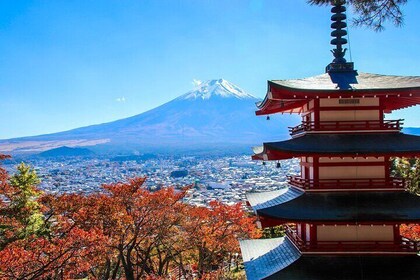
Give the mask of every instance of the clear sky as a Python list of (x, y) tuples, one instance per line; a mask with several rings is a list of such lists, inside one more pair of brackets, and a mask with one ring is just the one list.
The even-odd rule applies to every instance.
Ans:
[[(201, 80), (224, 78), (262, 99), (266, 90), (266, 80), (306, 77), (323, 73), (325, 67), (332, 59), (330, 51), (330, 8), (310, 6), (303, 0), (71, 0), (0, 0), (0, 139), (56, 132), (88, 125), (112, 121), (141, 113), (168, 101), (190, 90), (194, 79)], [(420, 1), (411, 0), (404, 8), (405, 16), (405, 27), (396, 28), (388, 24), (384, 32), (378, 33), (362, 28), (350, 28), (352, 58), (358, 71), (384, 74), (407, 75), (420, 75)], [(420, 126), (420, 108), (416, 107), (396, 113), (391, 118), (405, 117), (407, 126)]]

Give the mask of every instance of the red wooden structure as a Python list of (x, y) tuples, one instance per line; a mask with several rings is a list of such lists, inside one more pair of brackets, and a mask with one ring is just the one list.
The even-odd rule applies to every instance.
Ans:
[[(401, 133), (402, 120), (386, 120), (385, 114), (400, 109), (420, 104), (420, 77), (389, 76), (355, 72), (352, 63), (347, 63), (342, 52), (327, 68), (327, 73), (305, 79), (269, 81), (267, 96), (258, 106), (257, 116), (278, 113), (296, 113), (301, 115), (303, 123), (290, 129), (291, 140), (267, 143), (254, 150), (254, 160), (280, 160), (300, 157), (301, 176), (289, 176), (289, 186), (286, 190), (269, 193), (253, 193), (248, 195), (248, 201), (257, 215), (262, 227), (286, 226), (286, 238), (265, 253), (284, 252), (271, 257), (273, 270), (255, 269), (258, 258), (252, 258), (252, 251), (259, 251), (258, 246), (248, 242), (241, 242), (248, 279), (281, 279), (294, 269), (301, 272), (305, 267), (290, 268), (301, 258), (311, 256), (311, 263), (316, 262), (318, 257), (335, 256), (361, 256), (376, 257), (375, 262), (388, 261), (390, 257), (395, 258), (400, 257), (416, 259), (416, 267), (420, 270), (420, 243), (400, 236), (400, 225), (408, 223), (420, 223), (420, 197), (405, 192), (405, 180), (391, 176), (391, 160), (395, 157), (420, 157), (420, 137)], [(418, 275), (401, 276), (399, 269), (395, 269), (395, 273), (390, 272), (378, 279), (415, 279)], [(332, 12), (339, 13), (345, 8), (336, 0)], [(367, 269), (377, 270), (380, 275), (381, 265)], [(338, 53), (345, 51), (336, 43)], [(296, 274), (293, 279), (305, 279)], [(323, 279), (330, 279), (326, 274)]]

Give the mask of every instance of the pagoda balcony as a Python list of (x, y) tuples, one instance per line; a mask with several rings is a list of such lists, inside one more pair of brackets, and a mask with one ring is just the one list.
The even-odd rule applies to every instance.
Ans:
[(291, 136), (298, 136), (306, 133), (339, 132), (370, 131), (378, 131), (383, 132), (400, 131), (402, 128), (403, 122), (402, 118), (398, 120), (389, 120), (379, 121), (375, 120), (355, 121), (330, 121), (312, 122), (314, 121), (307, 122), (303, 122), (299, 125), (295, 127), (289, 127), (289, 131)]
[(388, 179), (379, 178), (367, 179), (319, 179), (321, 180), (306, 179), (296, 176), (288, 176), (289, 184), (296, 187), (307, 190), (325, 190), (342, 189), (349, 190), (372, 189), (394, 189), (404, 190), (406, 184), (404, 179), (400, 178), (396, 178), (392, 177)]
[(343, 253), (343, 254), (357, 252), (367, 253), (374, 252), (392, 253), (399, 254), (401, 253), (414, 254), (420, 251), (420, 242), (412, 241), (404, 238), (401, 242), (387, 241), (305, 241), (300, 238), (295, 230), (285, 225), (286, 229), (285, 234), (302, 253)]

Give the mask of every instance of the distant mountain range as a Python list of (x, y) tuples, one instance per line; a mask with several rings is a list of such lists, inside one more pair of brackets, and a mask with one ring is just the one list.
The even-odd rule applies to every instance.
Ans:
[(52, 157), (58, 157), (81, 156), (83, 157), (92, 156), (96, 154), (90, 150), (86, 148), (82, 148), (74, 147), (73, 148), (64, 146), (62, 147), (56, 148), (39, 153), (38, 156), (47, 158)]
[(420, 135), (420, 127), (415, 127), (417, 128), (411, 127), (406, 127), (408, 128), (404, 128), (403, 131), (404, 133), (416, 135)]
[(206, 81), (199, 85), (191, 91), (171, 101), (149, 111), (127, 118), (108, 123), (89, 126), (58, 133), (30, 137), (26, 137), (0, 141), (0, 152), (16, 154), (23, 153), (36, 153), (64, 146), (73, 147), (87, 147), (98, 153), (110, 152), (121, 153), (141, 153), (154, 151), (199, 150), (217, 151), (241, 149), (249, 152), (252, 145), (259, 145), (264, 141), (271, 141), (289, 138), (287, 127), (299, 123), (299, 117), (287, 115), (271, 117), (271, 121), (267, 121), (265, 117), (259, 117), (255, 116), (257, 98), (247, 93), (235, 85), (223, 79)]
[[(91, 151), (70, 149), (66, 147), (88, 147), (97, 154), (141, 154), (155, 152), (168, 152), (173, 153), (179, 151), (206, 153), (250, 152), (251, 146), (259, 145), (263, 142), (280, 140), (289, 138), (287, 127), (298, 125), (300, 117), (293, 115), (271, 116), (271, 121), (267, 121), (265, 117), (259, 117), (255, 116), (257, 98), (244, 91), (237, 86), (223, 79), (206, 81), (192, 90), (167, 103), (146, 112), (127, 118), (112, 122), (84, 127), (58, 133), (5, 140), (0, 140), (0, 153), (11, 154), (32, 154), (50, 150), (41, 156), (55, 155), (78, 154), (86, 155)], [(403, 132), (420, 135), (420, 128), (405, 128)]]

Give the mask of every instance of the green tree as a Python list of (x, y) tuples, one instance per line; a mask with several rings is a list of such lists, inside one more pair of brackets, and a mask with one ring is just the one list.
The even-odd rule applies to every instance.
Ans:
[(396, 158), (392, 161), (392, 172), (394, 176), (402, 178), (406, 180), (406, 187), (408, 191), (414, 194), (420, 195), (420, 159)]
[(34, 170), (28, 165), (21, 163), (17, 168), (17, 172), (7, 181), (3, 177), (0, 193), (2, 197), (0, 205), (0, 249), (4, 248), (8, 243), (21, 239), (23, 239), (31, 235), (42, 235), (46, 233), (47, 229), (43, 213), (38, 199), (41, 193), (36, 187), (40, 182)]
[(285, 231), (284, 227), (280, 225), (281, 226), (268, 227), (263, 229), (262, 234), (262, 238), (264, 239), (273, 238), (282, 237), (285, 235)]
[[(357, 26), (364, 26), (372, 29), (376, 31), (382, 31), (384, 28), (384, 24), (389, 21), (397, 26), (401, 26), (404, 21), (404, 15), (402, 11), (402, 6), (406, 4), (408, 0), (349, 0), (345, 1), (341, 0), (332, 0), (337, 1), (346, 2), (353, 7), (354, 13), (358, 16), (353, 19), (353, 23)], [(332, 1), (330, 0), (308, 0), (308, 3), (315, 5), (330, 5)]]

